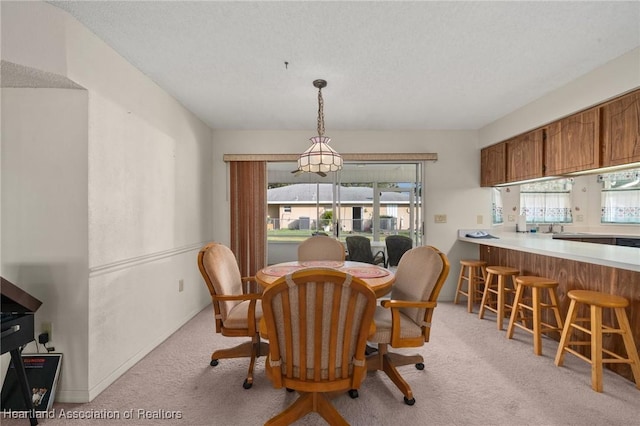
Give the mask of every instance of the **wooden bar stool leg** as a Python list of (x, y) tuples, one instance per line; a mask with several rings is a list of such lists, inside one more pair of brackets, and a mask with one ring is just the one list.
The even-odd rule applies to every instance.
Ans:
[(563, 330), (564, 323), (559, 310), (559, 303), (557, 295), (554, 288), (549, 288), (548, 291), (549, 296), (552, 306), (552, 310), (554, 314), (556, 320), (556, 324), (559, 330)]
[(504, 276), (500, 275), (498, 277), (498, 284), (497, 307), (497, 326), (498, 330), (503, 330), (503, 322), (505, 314), (504, 304), (505, 294), (505, 281)]
[(565, 351), (564, 349), (568, 344), (570, 340), (572, 328), (572, 325), (577, 315), (576, 304), (575, 300), (571, 300), (570, 305), (568, 309), (567, 317), (565, 322), (563, 328), (558, 348), (554, 362), (556, 366), (562, 366), (564, 361)]
[(456, 292), (454, 299), (454, 304), (458, 304), (459, 298), (459, 294), (461, 293), (462, 289), (462, 284), (464, 279), (464, 275), (465, 265), (461, 265), (458, 281), (457, 285)]
[(472, 266), (469, 269), (468, 279), (467, 294), (467, 303), (468, 313), (472, 313), (473, 309), (473, 305), (476, 289), (477, 282), (476, 273), (476, 268)]
[(598, 392), (602, 392), (603, 388), (602, 373), (602, 360), (603, 356), (602, 347), (602, 308), (598, 306), (590, 305), (591, 347), (591, 365), (592, 389)]
[(631, 328), (624, 308), (615, 308), (614, 310), (619, 326), (623, 330), (622, 336), (627, 354), (628, 358), (633, 362), (630, 364), (637, 389), (640, 389), (640, 358), (631, 333)]
[[(487, 274), (486, 270), (484, 266), (481, 267), (482, 281), (482, 294), (483, 296), (484, 292), (484, 289), (486, 285), (487, 281)], [(477, 300), (477, 294), (474, 295), (474, 300)], [(477, 293), (480, 293), (478, 290)], [(482, 299), (482, 296), (479, 297)]]
[(483, 319), (484, 317), (485, 305), (486, 304), (489, 297), (489, 289), (491, 282), (493, 279), (493, 274), (489, 273), (487, 273), (485, 282), (485, 286), (481, 302), (481, 306), (479, 312), (479, 319)]
[(521, 299), (524, 291), (524, 286), (517, 286), (513, 304), (513, 306), (507, 330), (507, 338), (511, 339), (513, 337), (514, 327), (515, 322), (518, 320), (518, 316), (524, 317), (522, 308), (519, 305)]
[(532, 300), (533, 320), (532, 329), (533, 327), (534, 345), (534, 352), (537, 356), (542, 354), (541, 326), (541, 304), (540, 291), (541, 289), (537, 287), (532, 287)]

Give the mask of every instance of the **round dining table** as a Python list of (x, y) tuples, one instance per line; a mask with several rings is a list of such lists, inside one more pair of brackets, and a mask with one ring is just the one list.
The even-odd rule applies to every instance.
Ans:
[(395, 280), (394, 272), (376, 265), (361, 262), (347, 261), (291, 261), (268, 266), (260, 270), (256, 274), (256, 279), (261, 285), (265, 287), (271, 284), (281, 277), (301, 269), (315, 267), (322, 267), (336, 269), (347, 273), (363, 280), (374, 292), (378, 298), (383, 296), (389, 292)]

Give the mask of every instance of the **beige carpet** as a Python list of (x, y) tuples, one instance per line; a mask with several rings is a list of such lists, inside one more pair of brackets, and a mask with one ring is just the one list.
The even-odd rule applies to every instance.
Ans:
[[(424, 355), (426, 368), (420, 372), (412, 366), (401, 367), (401, 372), (413, 388), (416, 401), (414, 406), (405, 406), (402, 395), (382, 373), (370, 373), (360, 390), (360, 397), (354, 400), (344, 394), (333, 401), (346, 420), (356, 425), (640, 425), (640, 392), (633, 383), (609, 371), (604, 372), (604, 393), (591, 391), (589, 365), (568, 353), (564, 367), (558, 368), (553, 363), (557, 342), (544, 338), (544, 356), (536, 357), (533, 353), (530, 335), (516, 328), (514, 340), (506, 339), (504, 331), (497, 331), (493, 315), (487, 315), (483, 321), (466, 312), (466, 306), (441, 302), (434, 315), (431, 342), (418, 350)], [(216, 368), (208, 366), (212, 348), (235, 345), (239, 339), (225, 338), (215, 334), (211, 308), (206, 308), (89, 404), (55, 404), (56, 419), (40, 419), (42, 425), (260, 425), (292, 402), (297, 394), (274, 389), (263, 374), (264, 358), (258, 360), (254, 387), (246, 391), (242, 386), (247, 360), (222, 360)], [(90, 420), (59, 418), (62, 409), (70, 416), (88, 415), (119, 415), (120, 419)], [(313, 413), (296, 424), (325, 425), (324, 421)], [(4, 418), (2, 425), (28, 425), (28, 421)], [(132, 413), (132, 419), (124, 420), (125, 413)], [(165, 419), (153, 419), (154, 414)]]

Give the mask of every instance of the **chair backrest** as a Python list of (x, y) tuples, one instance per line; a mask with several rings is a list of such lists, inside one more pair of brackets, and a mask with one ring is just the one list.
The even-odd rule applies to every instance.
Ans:
[(408, 237), (400, 235), (390, 235), (385, 238), (385, 242), (387, 249), (387, 266), (398, 266), (400, 260), (405, 252), (411, 249), (413, 245), (412, 239)]
[(338, 270), (325, 268), (306, 268), (280, 278), (266, 289), (262, 297), (263, 318), (266, 326), (270, 348), (270, 355), (267, 361), (268, 374), (276, 388), (285, 387), (314, 392), (322, 392), (347, 389), (356, 389), (366, 374), (365, 351), (367, 339), (373, 331), (373, 318), (376, 302), (375, 294), (362, 280)]
[(328, 236), (318, 235), (308, 238), (299, 244), (298, 249), (298, 261), (326, 260), (345, 261), (345, 247), (341, 242), (334, 238)]
[(218, 301), (213, 297), (217, 295), (239, 295), (243, 294), (243, 287), (241, 274), (234, 254), (227, 246), (217, 243), (210, 243), (201, 249), (198, 255), (198, 265), (203, 278), (209, 290), (214, 308), (214, 312), (216, 319), (216, 328), (219, 333), (220, 328), (227, 317), (229, 311), (242, 301)]
[[(423, 301), (436, 302), (450, 269), (448, 258), (436, 248), (431, 246), (418, 246), (406, 252), (401, 259), (395, 274), (395, 282), (392, 288), (391, 299), (414, 301)], [(429, 338), (430, 325), (433, 309), (401, 308), (401, 312), (416, 323), (422, 325), (426, 342)]]
[(349, 261), (355, 261), (369, 263), (374, 264), (374, 258), (372, 253), (370, 240), (366, 237), (362, 236), (348, 236), (346, 238), (347, 250), (349, 254)]

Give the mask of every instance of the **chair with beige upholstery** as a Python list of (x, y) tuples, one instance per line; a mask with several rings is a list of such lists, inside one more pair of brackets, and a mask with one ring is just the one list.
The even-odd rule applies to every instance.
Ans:
[(257, 326), (262, 316), (261, 301), (261, 291), (254, 277), (241, 277), (235, 254), (227, 247), (218, 243), (209, 243), (200, 250), (198, 257), (198, 265), (203, 278), (209, 290), (213, 304), (216, 332), (228, 337), (248, 337), (252, 340), (232, 348), (215, 350), (212, 354), (210, 365), (217, 366), (219, 359), (230, 358), (249, 357), (250, 361), (248, 373), (243, 385), (245, 389), (251, 388), (253, 381), (253, 370), (256, 358), (268, 352), (268, 344), (260, 342)]
[(298, 261), (330, 260), (337, 261), (345, 261), (345, 246), (339, 241), (332, 237), (320, 235), (316, 235), (309, 238), (300, 243), (298, 247)]
[(289, 425), (311, 412), (316, 412), (332, 425), (344, 425), (348, 424), (329, 400), (333, 394), (349, 390), (350, 394), (358, 389), (362, 380), (366, 377), (365, 348), (367, 339), (373, 330), (373, 318), (376, 302), (375, 294), (362, 280), (338, 270), (325, 268), (306, 268), (280, 278), (268, 287), (263, 294), (263, 323), (261, 327), (269, 338), (270, 350), (265, 366), (267, 376), (273, 383), (274, 387), (298, 391), (300, 395), (292, 405), (268, 421), (265, 425)]
[(404, 395), (404, 400), (407, 405), (413, 405), (415, 401), (411, 388), (398, 372), (397, 367), (413, 363), (418, 370), (424, 369), (424, 358), (420, 355), (404, 355), (388, 352), (388, 346), (395, 348), (419, 347), (429, 340), (432, 317), (439, 293), (449, 273), (450, 265), (447, 256), (432, 246), (418, 246), (406, 252), (401, 259), (396, 272), (395, 281), (389, 300), (381, 300), (381, 306), (376, 307), (375, 318), (376, 332), (368, 341), (378, 344), (378, 351), (368, 356), (367, 363), (368, 370), (383, 370)]

